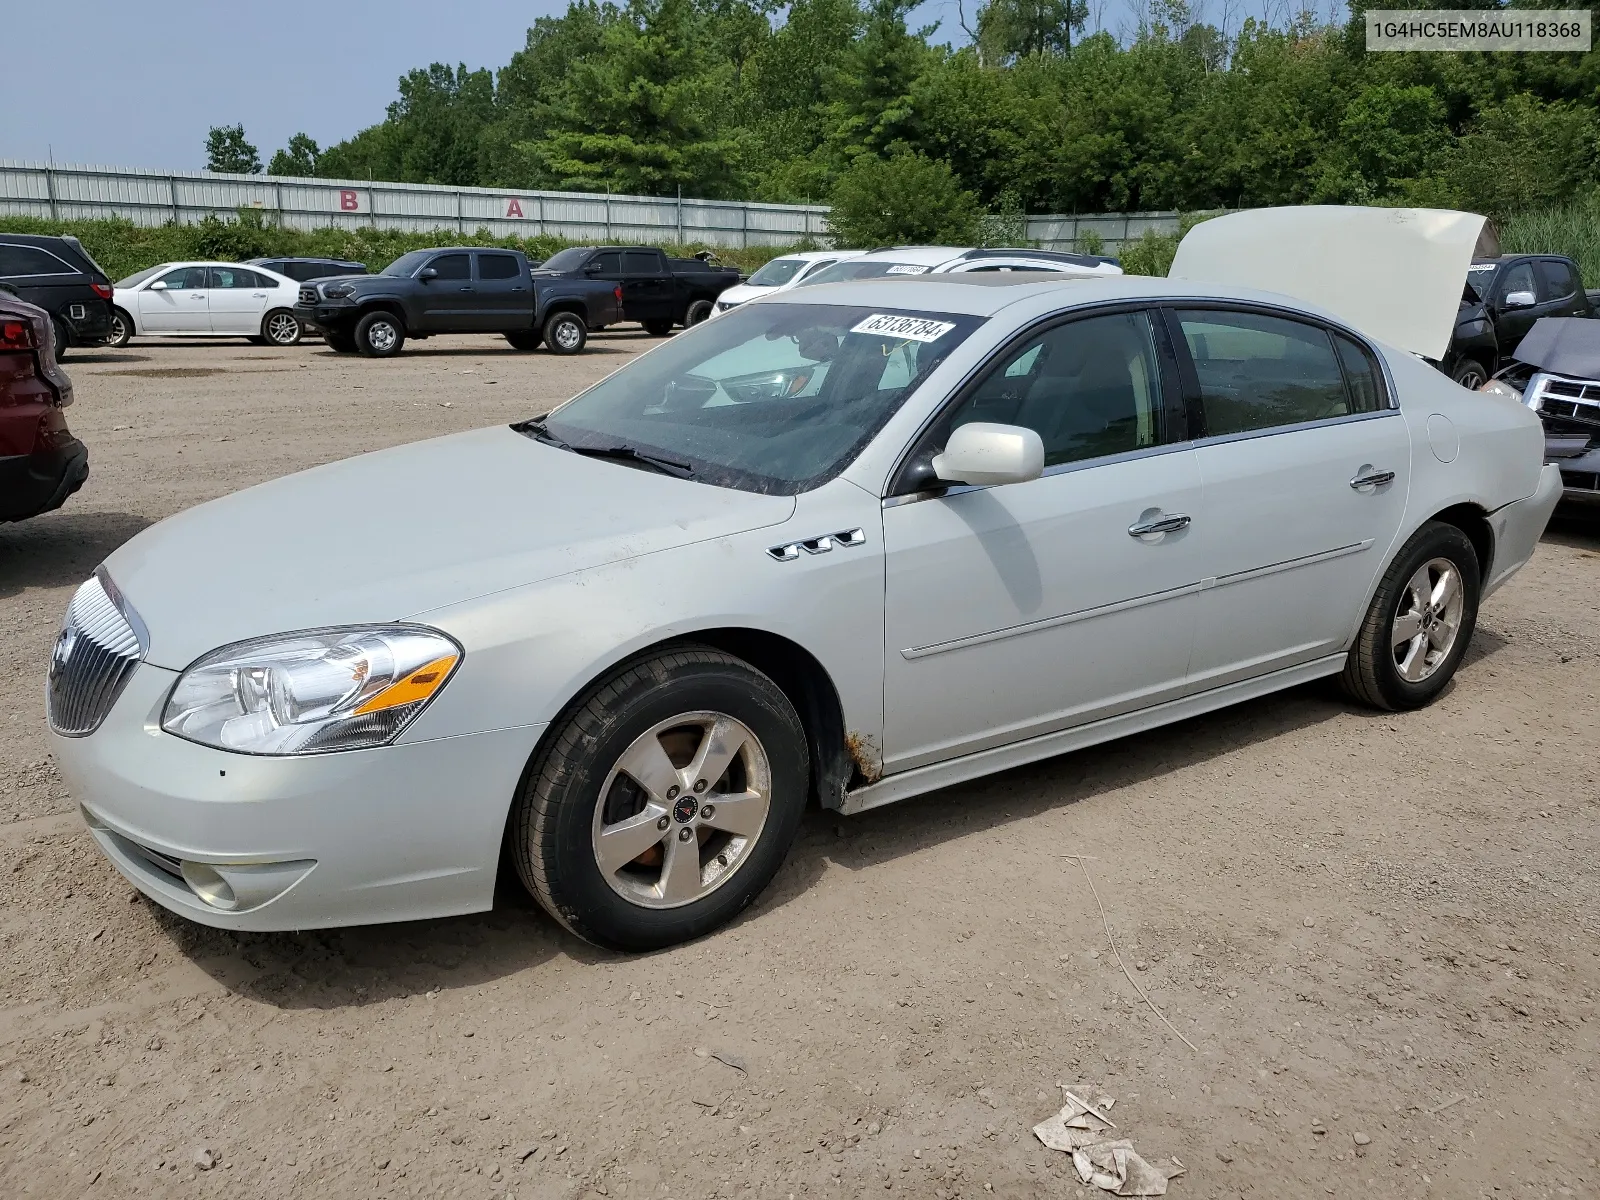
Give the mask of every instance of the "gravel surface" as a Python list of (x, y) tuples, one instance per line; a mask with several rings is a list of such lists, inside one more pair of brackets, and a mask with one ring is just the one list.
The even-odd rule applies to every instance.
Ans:
[[(298, 935), (232, 935), (191, 925), (137, 898), (82, 832), (44, 737), (42, 676), (69, 593), (114, 546), (154, 521), (219, 494), (357, 452), (532, 415), (652, 342), (618, 331), (574, 359), (517, 353), (490, 339), (435, 339), (384, 362), (334, 356), (317, 342), (289, 349), (150, 341), (68, 357), (78, 397), (69, 422), (91, 447), (91, 481), (61, 512), (0, 531), (0, 1196), (703, 1197), (1080, 1196), (1069, 1158), (1041, 1147), (1028, 1131), (1062, 1104), (1057, 1082), (1091, 1081), (1118, 1101), (1112, 1116), (1150, 1162), (1187, 1165), (1171, 1196), (1534, 1197), (1600, 1194), (1597, 1064), (1600, 886), (1597, 870), (1600, 527), (1559, 522), (1524, 573), (1486, 605), (1472, 652), (1452, 688), (1429, 710), (1397, 716), (1359, 710), (1317, 685), (849, 819), (812, 813), (775, 886), (734, 926), (693, 946), (625, 959), (572, 940), (508, 886), (497, 910), (474, 918)], [(1066, 854), (1084, 854), (1125, 965), (1193, 1050), (1144, 1007), (1119, 965), (1083, 871)]]

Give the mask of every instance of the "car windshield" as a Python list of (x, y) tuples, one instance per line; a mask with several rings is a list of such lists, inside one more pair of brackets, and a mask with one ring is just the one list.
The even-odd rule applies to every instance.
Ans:
[(980, 317), (932, 312), (766, 302), (738, 308), (677, 337), (621, 369), (525, 429), (583, 452), (626, 449), (686, 465), (697, 482), (771, 494), (797, 494), (827, 481), (856, 456), (928, 373), (983, 322)]
[(805, 260), (792, 258), (779, 258), (770, 261), (754, 273), (745, 281), (749, 286), (764, 287), (775, 287), (789, 282), (805, 266)]
[(115, 288), (132, 288), (164, 269), (167, 264), (159, 264), (131, 275), (117, 282)]
[(541, 269), (554, 272), (570, 271), (582, 265), (593, 250), (589, 247), (572, 247), (558, 252), (543, 262)]
[(882, 260), (845, 260), (812, 274), (795, 286), (802, 287), (818, 284), (882, 277), (892, 277), (916, 275), (928, 273), (931, 269), (930, 265)]
[(1484, 302), (1499, 264), (1484, 264), (1476, 263), (1469, 266), (1463, 298), (1464, 302)]
[(431, 257), (434, 251), (428, 250), (419, 250), (405, 253), (386, 267), (379, 273), (388, 276), (409, 277)]

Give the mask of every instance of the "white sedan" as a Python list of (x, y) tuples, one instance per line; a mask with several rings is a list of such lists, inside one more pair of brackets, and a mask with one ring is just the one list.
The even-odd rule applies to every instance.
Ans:
[(748, 905), (777, 873), (808, 804), (849, 814), (1328, 676), (1360, 703), (1398, 712), (1428, 704), (1449, 684), (1471, 641), (1479, 603), (1528, 561), (1562, 489), (1535, 413), (1511, 399), (1463, 390), (1419, 358), (1444, 351), (1481, 217), (1414, 210), (1306, 209), (1227, 215), (1190, 232), (1169, 279), (949, 272), (794, 290), (681, 333), (545, 415), (325, 465), (199, 506), (142, 532), (114, 552), (73, 597), (51, 662), (47, 695), (55, 755), (95, 839), (116, 868), (150, 899), (201, 923), (239, 930), (283, 930), (452, 915), (490, 908), (503, 861), (557, 921), (593, 943), (633, 950), (709, 933)]
[(1040, 271), (1077, 276), (1122, 275), (1121, 267), (1111, 259), (1073, 253), (1022, 248), (985, 248), (934, 246), (904, 246), (868, 252), (809, 273), (797, 284), (804, 287), (871, 278), (895, 278), (944, 273)]
[(726, 312), (749, 300), (777, 293), (799, 285), (808, 277), (843, 260), (859, 257), (865, 252), (850, 250), (831, 250), (787, 254), (771, 260), (756, 271), (744, 282), (722, 292), (716, 302), (714, 313)]
[(292, 346), (300, 341), (304, 330), (292, 311), (299, 293), (299, 282), (261, 267), (219, 262), (161, 263), (116, 283), (113, 298), (113, 328), (107, 344), (121, 347), (133, 336), (242, 336), (261, 344)]

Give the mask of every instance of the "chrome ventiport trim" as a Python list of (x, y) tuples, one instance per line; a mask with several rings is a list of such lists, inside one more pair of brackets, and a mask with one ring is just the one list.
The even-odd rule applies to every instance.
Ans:
[(826, 553), (838, 546), (853, 548), (866, 544), (865, 531), (859, 527), (767, 548), (767, 554), (776, 561), (785, 562), (797, 559), (802, 550), (813, 555)]

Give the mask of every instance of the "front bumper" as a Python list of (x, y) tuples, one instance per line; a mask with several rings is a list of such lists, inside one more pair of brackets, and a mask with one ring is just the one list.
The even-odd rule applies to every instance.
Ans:
[(316, 305), (296, 304), (293, 309), (294, 314), (302, 325), (314, 331), (339, 330), (353, 327), (359, 312), (354, 306), (328, 303), (320, 303)]
[(55, 445), (28, 455), (0, 457), (0, 521), (17, 521), (60, 508), (68, 497), (81, 488), (88, 475), (88, 450), (77, 438), (66, 437)]
[[(542, 727), (526, 727), (349, 752), (286, 758), (241, 755), (200, 746), (159, 730), (159, 714), (177, 673), (142, 663), (99, 729), (87, 737), (52, 736), (56, 758), (98, 844), (125, 878), (150, 899), (198, 923), (234, 930), (279, 931), (429, 918), (486, 910), (492, 906), (501, 843), (510, 803)], [(218, 907), (219, 895), (235, 907)]]

